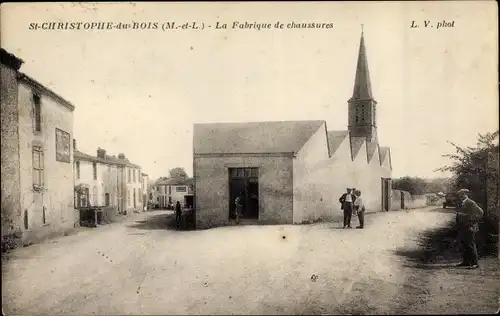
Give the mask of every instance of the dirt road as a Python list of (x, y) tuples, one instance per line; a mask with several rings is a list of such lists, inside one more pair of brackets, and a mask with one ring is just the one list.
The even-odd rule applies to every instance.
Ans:
[[(77, 234), (16, 250), (2, 264), (2, 291), (4, 312), (9, 315), (104, 314), (301, 314), (354, 314), (430, 312), (443, 313), (458, 311), (492, 312), (498, 308), (498, 264), (492, 269), (487, 265), (478, 270), (435, 269), (425, 270), (408, 264), (408, 259), (398, 254), (399, 249), (416, 249), (418, 235), (426, 229), (442, 226), (453, 219), (453, 215), (425, 209), (374, 214), (367, 216), (364, 230), (340, 228), (340, 224), (329, 223), (310, 225), (224, 227), (203, 231), (178, 231), (165, 228), (169, 212), (154, 212), (142, 214), (128, 221), (81, 231)], [(472, 278), (479, 287), (464, 286)], [(478, 303), (472, 305), (466, 301), (472, 295)], [(449, 299), (432, 298), (433, 293)]]

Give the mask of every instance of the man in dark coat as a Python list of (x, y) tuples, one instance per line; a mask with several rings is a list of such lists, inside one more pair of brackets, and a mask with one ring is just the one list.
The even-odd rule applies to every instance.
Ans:
[(463, 261), (457, 266), (466, 266), (471, 269), (475, 269), (479, 267), (478, 262), (478, 255), (475, 240), (475, 236), (479, 229), (479, 221), (482, 219), (484, 212), (479, 205), (468, 197), (469, 190), (465, 189), (461, 189), (456, 193), (461, 201), (460, 207), (457, 211), (457, 219), (459, 238), (462, 245), (463, 257)]
[(344, 216), (344, 226), (342, 227), (347, 228), (345, 227), (351, 228), (351, 220), (353, 209), (353, 204), (356, 199), (356, 196), (352, 193), (352, 189), (351, 188), (347, 188), (345, 193), (339, 198), (339, 202), (341, 203), (341, 209), (343, 210)]
[(182, 210), (181, 209), (181, 205), (179, 201), (177, 201), (175, 207), (176, 223), (177, 227), (179, 227), (180, 226)]

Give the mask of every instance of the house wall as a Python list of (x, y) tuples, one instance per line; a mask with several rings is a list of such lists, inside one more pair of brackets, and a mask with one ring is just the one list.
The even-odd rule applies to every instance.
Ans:
[(145, 175), (142, 176), (141, 184), (142, 196), (143, 206), (143, 210), (147, 210), (147, 204), (149, 199), (148, 194), (148, 187), (149, 177)]
[(227, 156), (223, 157), (194, 157), (194, 166), (196, 222), (197, 228), (206, 228), (229, 223), (229, 177), (228, 168), (249, 167), (259, 167), (259, 222), (266, 223), (284, 224), (293, 222), (293, 163), (291, 157), (255, 156)]
[(167, 186), (165, 185), (156, 185), (155, 187), (154, 185), (153, 196), (153, 202), (159, 206), (157, 207), (164, 208), (167, 206), (168, 200), (168, 195)]
[(349, 136), (346, 137), (333, 155), (329, 157), (326, 132), (326, 126), (322, 126), (308, 141), (299, 152), (294, 162), (294, 214), (293, 219), (294, 223), (310, 222), (318, 220), (329, 220), (341, 218), (342, 214), (338, 200), (348, 187), (361, 190), (367, 212), (376, 212), (381, 211), (382, 196), (381, 177), (389, 178), (391, 174), (389, 164), (387, 159), (380, 165), (378, 149), (374, 154), (372, 159), (368, 164), (366, 144), (363, 145), (353, 161), (351, 155)]
[[(48, 234), (74, 227), (78, 220), (78, 215), (74, 208), (73, 157), (73, 149), (71, 145), (73, 130), (73, 112), (69, 109), (46, 95), (41, 94), (41, 132), (34, 132), (33, 102), (32, 89), (30, 85), (22, 83), (19, 87), (18, 94), (19, 116), (20, 164), (20, 175), (21, 209), (28, 214), (28, 226), (23, 237), (26, 240), (35, 240), (44, 238)], [(32, 149), (33, 145), (42, 146), (44, 153), (44, 189), (40, 192), (35, 192), (33, 185), (33, 160)], [(64, 162), (56, 161), (56, 127), (70, 134), (70, 162)], [(46, 223), (43, 223), (43, 211), (44, 207)]]
[(79, 184), (84, 184), (89, 186), (89, 201), (90, 205), (94, 206), (103, 205), (100, 204), (102, 199), (99, 199), (99, 190), (102, 194), (101, 182), (102, 184), (102, 164), (96, 163), (97, 167), (97, 179), (93, 179), (93, 164), (91, 161), (83, 160), (78, 160), (80, 167), (80, 177), (78, 178), (76, 167), (76, 163), (74, 163), (75, 186)]
[[(180, 202), (183, 207), (184, 203), (184, 196), (188, 194), (189, 194), (189, 186), (187, 185), (170, 185), (171, 194), (170, 194), (172, 201), (172, 202), (175, 206), (175, 204), (178, 200)], [(177, 188), (184, 188), (184, 191), (178, 192), (177, 193)]]
[(18, 113), (18, 85), (16, 76), (17, 72), (12, 69), (0, 64), (1, 77), (0, 84), (1, 88), (0, 93), (1, 96), (0, 100), (1, 106), (0, 110), (1, 124), (1, 224), (2, 222), (1, 231), (2, 237), (15, 231), (19, 231), (22, 229), (23, 221), (21, 206), (20, 175), (20, 160), (19, 137), (18, 126), (19, 122)]
[[(142, 192), (141, 185), (142, 187), (141, 181), (142, 183), (141, 176), (141, 169), (127, 166), (124, 171), (125, 171), (127, 177), (125, 198), (126, 196), (126, 210), (133, 210), (137, 211), (143, 209), (142, 204)], [(135, 206), (134, 203), (134, 192), (135, 194)], [(133, 175), (135, 171), (135, 179)], [(129, 169), (130, 171), (130, 179), (129, 176)]]

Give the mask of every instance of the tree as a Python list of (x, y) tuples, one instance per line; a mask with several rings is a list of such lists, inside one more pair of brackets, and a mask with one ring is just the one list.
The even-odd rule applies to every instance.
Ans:
[(186, 179), (189, 177), (183, 167), (176, 167), (176, 168), (170, 169), (169, 172), (169, 176), (170, 178), (181, 179)]
[(406, 191), (413, 195), (421, 195), (425, 193), (427, 193), (427, 184), (425, 180), (417, 177), (410, 177), (406, 176), (398, 179), (393, 180), (392, 184), (392, 188), (398, 190)]
[(447, 178), (438, 178), (434, 179), (427, 179), (426, 182), (427, 182), (426, 189), (427, 193), (450, 192), (448, 191), (452, 190), (450, 189), (451, 179)]
[[(438, 169), (438, 171), (450, 171), (454, 175), (452, 184), (455, 190), (465, 188), (471, 191), (471, 198), (477, 202), (487, 213), (487, 183), (498, 183), (498, 168), (488, 166), (488, 158), (489, 154), (498, 155), (499, 147), (498, 143), (499, 131), (492, 133), (487, 133), (483, 135), (479, 134), (476, 147), (461, 147), (451, 142), (449, 142), (456, 150), (456, 154), (447, 154), (442, 155), (452, 160), (451, 164)], [(490, 219), (492, 223), (496, 222), (496, 230), (498, 233), (498, 209), (491, 214), (484, 214)], [(496, 189), (498, 193), (498, 186)]]

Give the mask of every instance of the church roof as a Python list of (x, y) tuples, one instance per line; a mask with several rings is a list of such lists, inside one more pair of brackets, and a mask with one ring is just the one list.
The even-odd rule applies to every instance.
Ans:
[(325, 121), (319, 120), (313, 121), (287, 121), (265, 122), (231, 123), (197, 124), (194, 125), (194, 154), (252, 154), (256, 153), (260, 154), (271, 153), (297, 153), (303, 146)]
[(330, 157), (334, 155), (334, 154), (340, 146), (343, 141), (347, 136), (350, 133), (346, 130), (341, 130), (339, 131), (328, 131), (327, 133), (329, 148), (329, 153)]
[(373, 100), (370, 77), (367, 59), (363, 33), (362, 32), (361, 36), (359, 49), (358, 56), (353, 94), (351, 100)]
[(381, 164), (386, 158), (389, 153), (389, 148), (387, 147), (380, 147), (379, 150), (380, 160)]
[(370, 141), (368, 142), (367, 143), (367, 154), (368, 162), (372, 162), (371, 161), (373, 158), (376, 150), (378, 146), (379, 145), (375, 142)]
[(350, 138), (351, 144), (351, 151), (352, 159), (354, 160), (357, 156), (360, 150), (364, 143), (365, 143), (366, 139), (365, 137), (352, 137)]

